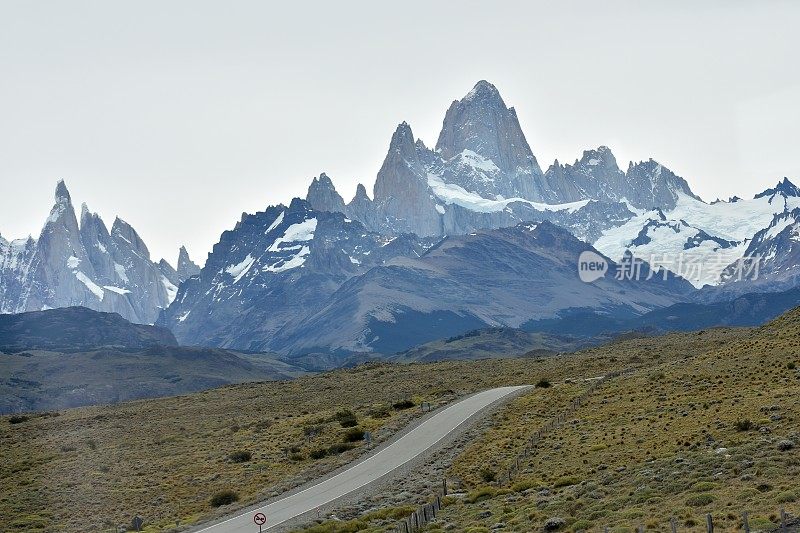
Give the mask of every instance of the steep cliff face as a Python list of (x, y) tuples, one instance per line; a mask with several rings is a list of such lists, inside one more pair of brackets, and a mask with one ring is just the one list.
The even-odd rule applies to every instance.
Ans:
[(573, 164), (562, 165), (557, 161), (543, 174), (522, 130), (514, 109), (506, 106), (496, 86), (481, 80), (465, 97), (452, 103), (446, 113), (435, 149), (431, 150), (414, 137), (411, 127), (403, 121), (392, 136), (386, 157), (376, 178), (373, 200), (368, 199), (365, 188), (360, 187), (350, 204), (345, 204), (328, 175), (313, 179), (306, 198), (315, 209), (344, 213), (374, 231), (389, 234), (411, 232), (424, 236), (462, 235), (478, 229), (507, 227), (521, 222), (551, 220), (572, 230), (581, 238), (595, 240), (608, 228), (625, 222), (633, 216), (631, 209), (675, 208), (680, 193), (697, 200), (685, 180), (654, 161), (632, 164), (627, 173), (620, 169), (611, 150), (604, 146), (585, 151)]
[(132, 227), (120, 219), (115, 220), (110, 232), (97, 214), (91, 212), (86, 205), (82, 205), (80, 225), (77, 219), (70, 195), (64, 182), (60, 181), (56, 188), (54, 205), (45, 223), (38, 240), (0, 241), (2, 260), (0, 275), (0, 310), (10, 313), (74, 306), (82, 306), (101, 311), (116, 312), (132, 322), (153, 323), (160, 311), (170, 303), (177, 289), (162, 273), (160, 267), (151, 261), (146, 245)]
[(428, 182), (428, 172), (429, 162), (434, 156), (421, 142), (416, 143), (410, 126), (403, 121), (397, 128), (392, 137), (387, 155), (378, 173), (374, 188), (374, 201), (385, 229), (395, 233), (410, 232), (425, 236), (430, 235), (438, 235), (442, 234), (441, 217), (441, 210), (431, 192)]
[(314, 177), (308, 189), (306, 200), (312, 208), (320, 211), (339, 212), (345, 212), (345, 203), (343, 199), (336, 190), (330, 178), (323, 172), (318, 178)]
[(571, 201), (587, 198), (602, 201), (616, 202), (625, 198), (625, 174), (618, 167), (614, 156), (608, 147), (602, 146), (596, 149), (584, 151), (580, 160), (576, 160), (573, 165), (562, 165), (556, 160), (545, 174), (546, 188), (556, 192), (558, 197), (564, 200)]
[(639, 208), (646, 209), (659, 208), (663, 210), (671, 210), (675, 208), (681, 194), (699, 201), (699, 197), (692, 192), (686, 180), (678, 176), (673, 172), (656, 161), (651, 159), (635, 164), (631, 163), (625, 176), (625, 186), (622, 192), (631, 204)]
[(181, 284), (176, 300), (162, 315), (159, 323), (170, 328), (182, 343), (234, 346), (255, 350), (269, 350), (273, 338), (292, 328), (298, 317), (321, 307), (328, 296), (347, 280), (398, 255), (421, 255), (431, 243), (412, 235), (386, 237), (368, 230), (360, 223), (338, 212), (316, 211), (305, 201), (296, 199), (288, 206), (270, 206), (266, 211), (244, 216), (233, 230), (225, 232), (215, 246), (200, 274)]
[(462, 99), (453, 102), (447, 111), (435, 149), (448, 164), (450, 173), (448, 182), (453, 183), (486, 198), (522, 198), (534, 201), (547, 201), (553, 199), (551, 193), (543, 187), (541, 169), (523, 133), (514, 109), (507, 107), (495, 86), (482, 80)]

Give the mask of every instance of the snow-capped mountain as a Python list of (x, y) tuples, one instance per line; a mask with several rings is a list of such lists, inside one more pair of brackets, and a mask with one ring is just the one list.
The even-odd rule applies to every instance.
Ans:
[(679, 192), (674, 207), (639, 211), (637, 215), (618, 227), (607, 229), (594, 243), (596, 248), (613, 259), (621, 258), (626, 252), (651, 263), (658, 264), (687, 279), (697, 287), (726, 284), (732, 280), (731, 276), (722, 274), (743, 257), (759, 254), (765, 257), (782, 255), (789, 250), (790, 238), (773, 241), (775, 228), (784, 229), (791, 217), (791, 212), (800, 206), (800, 191), (785, 177), (777, 186), (756, 195), (750, 200), (734, 199), (707, 204), (696, 198)]
[(530, 320), (556, 317), (560, 311), (577, 308), (633, 315), (686, 298), (692, 285), (673, 276), (664, 282), (660, 274), (647, 281), (616, 280), (613, 273), (593, 284), (581, 283), (576, 268), (580, 253), (593, 248), (550, 222), (522, 224), (511, 228), (484, 231), (448, 238), (432, 246), (409, 235), (390, 239), (367, 231), (359, 222), (344, 218), (343, 214), (310, 210), (306, 202), (295, 200), (289, 208), (278, 206), (244, 218), (233, 231), (224, 233), (200, 275), (183, 284), (174, 303), (167, 309), (159, 323), (173, 329), (179, 341), (253, 350), (270, 350), (292, 355), (320, 352), (394, 352), (423, 342), (486, 326), (519, 326)]
[[(790, 289), (800, 285), (800, 206), (775, 214), (769, 226), (759, 231), (749, 242), (743, 256), (747, 259), (729, 265), (721, 275), (727, 293), (739, 294), (755, 290), (774, 292)], [(800, 196), (800, 192), (790, 184), (792, 189), (785, 188), (783, 191)]]
[[(296, 354), (316, 350), (389, 351), (472, 328), (497, 325), (516, 327), (526, 321), (552, 317), (573, 307), (638, 313), (685, 298), (715, 299), (734, 292), (787, 289), (798, 284), (800, 190), (787, 179), (752, 198), (706, 203), (693, 193), (686, 180), (652, 159), (629, 164), (623, 172), (608, 146), (587, 150), (571, 164), (554, 163), (543, 173), (514, 112), (490, 83), (481, 80), (465, 97), (449, 105), (435, 148), (428, 148), (404, 121), (395, 129), (370, 197), (362, 184), (347, 203), (324, 172), (310, 182), (306, 199), (244, 215), (233, 230), (224, 232), (201, 270), (181, 247), (176, 269), (164, 260), (154, 264), (141, 238), (123, 220), (116, 219), (109, 232), (101, 219), (84, 207), (78, 224), (66, 186), (59, 182), (54, 207), (39, 239), (0, 240), (0, 311), (11, 312), (75, 305), (116, 312), (133, 321), (167, 325), (181, 342)], [(577, 281), (576, 254), (594, 248), (616, 263), (634, 257), (686, 279), (696, 288), (715, 286), (694, 292), (678, 279), (617, 283), (607, 279), (588, 285)], [(757, 284), (736, 281), (732, 265), (745, 255), (761, 255), (761, 278)]]
[[(38, 239), (28, 238), (10, 242), (0, 239), (0, 312), (11, 313), (80, 305), (101, 311), (116, 312), (132, 322), (153, 323), (160, 311), (172, 301), (182, 278), (176, 273), (174, 277), (167, 276), (159, 266), (151, 261), (148, 249), (137, 233), (129, 224), (118, 218), (114, 221), (110, 233), (100, 217), (83, 204), (79, 223), (66, 185), (60, 180), (56, 188), (54, 205)], [(190, 260), (182, 269), (188, 272)]]
[(315, 211), (304, 200), (296, 199), (288, 207), (281, 205), (242, 218), (233, 230), (224, 232), (199, 274), (182, 283), (175, 301), (162, 315), (159, 324), (168, 326), (182, 343), (236, 346), (252, 350), (272, 349), (273, 339), (292, 327), (299, 319), (320, 306), (344, 282), (398, 255), (416, 257), (434, 242), (409, 235), (386, 237), (367, 230), (362, 224), (336, 212)]
[(464, 98), (453, 102), (447, 112), (435, 149), (429, 149), (420, 139), (416, 139), (408, 123), (401, 123), (392, 136), (387, 155), (376, 178), (372, 200), (367, 196), (365, 187), (359, 186), (356, 196), (347, 204), (337, 192), (331, 179), (325, 174), (313, 180), (306, 198), (315, 209), (342, 212), (374, 231), (387, 234), (410, 232), (426, 236), (437, 236), (465, 234), (478, 229), (509, 227), (521, 222), (549, 220), (564, 226), (583, 239), (593, 241), (605, 230), (633, 217), (635, 209), (674, 208), (680, 194), (697, 199), (685, 180), (653, 160), (630, 164), (627, 172), (621, 171), (610, 149), (602, 146), (595, 150), (588, 150), (572, 165), (561, 165), (557, 160), (544, 174), (522, 131), (514, 109), (507, 107), (497, 89), (487, 81), (480, 81)]

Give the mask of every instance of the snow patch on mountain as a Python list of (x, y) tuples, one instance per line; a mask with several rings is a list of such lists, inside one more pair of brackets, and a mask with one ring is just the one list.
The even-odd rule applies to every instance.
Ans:
[(277, 217), (276, 218), (265, 231), (265, 234), (268, 234), (281, 224), (283, 220), (285, 211), (281, 211)]
[(311, 218), (299, 223), (291, 225), (285, 230), (283, 235), (277, 238), (267, 250), (274, 252), (290, 249), (296, 249), (299, 247), (285, 247), (284, 245), (288, 243), (292, 243), (309, 241), (313, 239), (317, 224), (317, 218)]
[(562, 211), (573, 212), (587, 205), (590, 199), (560, 204), (549, 204), (530, 201), (520, 197), (499, 199), (494, 200), (485, 198), (475, 193), (467, 191), (462, 187), (453, 183), (447, 183), (439, 176), (432, 173), (427, 173), (427, 183), (436, 198), (447, 204), (454, 204), (476, 212), (487, 213), (504, 211), (511, 203), (524, 203), (540, 211)]
[(229, 266), (224, 270), (234, 278), (234, 284), (241, 280), (247, 273), (252, 266), (255, 260), (249, 253), (242, 261), (235, 265)]
[(102, 288), (93, 282), (87, 275), (80, 271), (76, 271), (75, 274), (76, 278), (88, 288), (99, 300), (103, 300), (104, 296), (104, 292)]
[(106, 285), (107, 286), (103, 286), (103, 289), (122, 295), (129, 294), (131, 293), (131, 291), (127, 289), (114, 286), (110, 286)]
[(264, 271), (278, 273), (303, 266), (305, 262), (306, 257), (310, 254), (310, 250), (308, 246), (301, 246), (298, 253), (286, 259), (282, 259), (275, 263), (267, 266), (263, 268)]

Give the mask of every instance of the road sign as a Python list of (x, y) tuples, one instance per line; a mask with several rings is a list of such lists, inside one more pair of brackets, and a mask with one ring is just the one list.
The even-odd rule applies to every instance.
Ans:
[(259, 512), (254, 515), (253, 519), (255, 523), (259, 526), (259, 532), (261, 532), (262, 531), (261, 526), (263, 526), (267, 521), (265, 514)]
[(141, 531), (141, 528), (143, 524), (143, 520), (140, 516), (135, 516), (132, 521), (132, 525), (134, 530), (138, 532), (139, 531)]

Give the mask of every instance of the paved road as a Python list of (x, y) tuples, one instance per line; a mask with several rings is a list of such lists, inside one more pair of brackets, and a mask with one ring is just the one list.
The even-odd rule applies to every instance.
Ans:
[(252, 533), (260, 531), (253, 521), (254, 514), (261, 511), (269, 520), (262, 530), (267, 531), (291, 519), (315, 509), (359, 489), (399, 468), (434, 446), (480, 410), (526, 387), (517, 386), (496, 388), (475, 394), (447, 407), (378, 452), (357, 463), (336, 475), (296, 493), (198, 530), (207, 533)]

